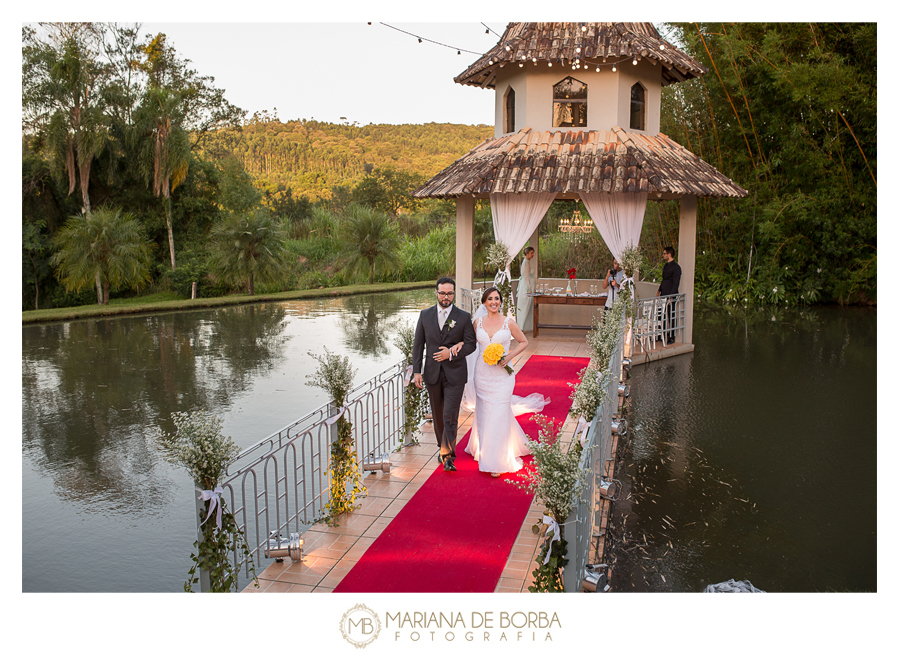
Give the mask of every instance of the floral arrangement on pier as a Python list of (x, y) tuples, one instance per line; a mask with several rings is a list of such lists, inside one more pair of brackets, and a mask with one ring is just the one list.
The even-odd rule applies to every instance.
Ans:
[(500, 292), (503, 301), (500, 311), (502, 315), (508, 315), (510, 309), (515, 307), (512, 303), (512, 286), (511, 277), (509, 271), (509, 264), (512, 259), (508, 247), (502, 242), (497, 241), (488, 246), (485, 260), (485, 264), (492, 269), (497, 268), (497, 274), (494, 280), (494, 284)]
[[(174, 434), (158, 430), (157, 438), (167, 461), (186, 468), (198, 488), (203, 490), (202, 497), (206, 501), (206, 515), (201, 513), (199, 521), (204, 536), (193, 543), (197, 553), (190, 554), (193, 563), (184, 586), (185, 592), (191, 592), (199, 580), (197, 568), (209, 572), (210, 592), (238, 591), (238, 571), (236, 566), (246, 558), (249, 571), (257, 582), (252, 556), (243, 531), (238, 525), (232, 513), (228, 511), (220, 483), (225, 476), (227, 467), (239, 455), (240, 449), (230, 438), (222, 434), (222, 420), (206, 412), (175, 412), (170, 415), (176, 429)], [(236, 563), (232, 562), (231, 556), (236, 556)]]
[(623, 282), (623, 287), (629, 294), (621, 296), (634, 300), (634, 276), (639, 271), (643, 261), (643, 254), (641, 248), (635, 245), (631, 245), (623, 251), (620, 262), (626, 278)]
[(424, 387), (420, 389), (412, 383), (413, 350), (415, 335), (415, 327), (408, 322), (400, 328), (393, 344), (403, 353), (403, 366), (406, 371), (404, 377), (404, 423), (403, 427), (404, 443), (411, 445), (419, 445), (418, 437), (414, 434), (423, 420), (429, 406), (427, 391)]
[(330, 487), (330, 495), (325, 507), (324, 520), (330, 525), (335, 526), (340, 516), (355, 509), (355, 501), (358, 496), (365, 495), (366, 491), (362, 484), (356, 454), (351, 422), (345, 418), (346, 400), (351, 388), (356, 369), (351, 367), (349, 357), (343, 357), (331, 352), (325, 347), (323, 356), (308, 352), (319, 364), (318, 370), (306, 376), (309, 384), (324, 389), (330, 396), (337, 414), (328, 421), (337, 424), (337, 438), (332, 443), (329, 471)]
[(577, 385), (569, 383), (573, 390), (569, 398), (574, 401), (570, 412), (575, 416), (581, 416), (589, 423), (594, 417), (600, 405), (606, 399), (610, 376), (607, 360), (607, 367), (599, 369), (589, 367), (584, 369), (579, 373), (580, 381)]
[(586, 342), (591, 358), (591, 367), (598, 369), (607, 368), (611, 357), (617, 346), (621, 335), (619, 319), (624, 306), (620, 303), (616, 309), (615, 305), (618, 301), (614, 302), (614, 308), (602, 319), (595, 317), (592, 322), (592, 329), (586, 334)]
[(567, 543), (564, 537), (564, 524), (575, 502), (585, 474), (581, 461), (582, 447), (577, 441), (572, 441), (565, 450), (561, 440), (562, 426), (539, 414), (533, 417), (540, 427), (538, 440), (527, 440), (527, 446), (534, 459), (523, 468), (521, 479), (511, 480), (515, 485), (530, 492), (543, 503), (549, 516), (549, 523), (540, 521), (531, 528), (535, 534), (545, 533), (546, 540), (537, 558), (538, 567), (533, 571), (534, 583), (529, 588), (530, 592), (563, 592), (562, 569), (567, 563)]
[(624, 272), (626, 277), (633, 277), (636, 271), (640, 269), (643, 258), (642, 250), (639, 246), (631, 245), (622, 252), (620, 263)]

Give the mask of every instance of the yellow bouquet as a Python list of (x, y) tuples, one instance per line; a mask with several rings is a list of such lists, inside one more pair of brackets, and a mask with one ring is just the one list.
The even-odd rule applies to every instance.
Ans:
[[(499, 362), (506, 354), (503, 346), (497, 343), (491, 343), (484, 349), (483, 356), (484, 362), (489, 365), (497, 365)], [(514, 373), (514, 370), (509, 365), (505, 365), (504, 367), (510, 375)]]

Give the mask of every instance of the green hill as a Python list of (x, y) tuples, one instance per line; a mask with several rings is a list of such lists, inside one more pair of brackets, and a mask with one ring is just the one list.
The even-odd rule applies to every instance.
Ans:
[(251, 122), (239, 129), (222, 130), (211, 136), (204, 143), (204, 155), (213, 159), (234, 155), (263, 190), (292, 188), (294, 196), (305, 195), (311, 200), (331, 198), (333, 188), (339, 186), (354, 187), (372, 167), (388, 165), (427, 177), (434, 175), (483, 141), (493, 136), (493, 126), (483, 125), (437, 124), (370, 125), (338, 124), (303, 119), (285, 122), (257, 114)]

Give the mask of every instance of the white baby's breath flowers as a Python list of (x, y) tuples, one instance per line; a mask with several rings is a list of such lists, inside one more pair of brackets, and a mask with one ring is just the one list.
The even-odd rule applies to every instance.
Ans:
[(572, 416), (582, 416), (589, 422), (593, 419), (599, 406), (606, 398), (610, 375), (609, 369), (601, 369), (584, 368), (580, 374), (581, 380), (579, 384), (575, 385), (570, 384), (574, 389), (570, 396), (573, 401), (572, 408)]
[(206, 412), (195, 411), (193, 412), (175, 412), (170, 415), (177, 430), (173, 433), (159, 432), (158, 437), (163, 448), (166, 460), (171, 463), (185, 467), (195, 482), (208, 489), (214, 488), (224, 476), (228, 465), (240, 453), (240, 448), (231, 439), (222, 435), (222, 420)]
[(503, 242), (497, 241), (488, 246), (485, 263), (493, 269), (501, 270), (505, 269), (511, 260), (509, 249)]
[(544, 505), (549, 513), (559, 523), (564, 522), (576, 499), (584, 473), (580, 466), (581, 448), (579, 443), (574, 441), (565, 450), (559, 435), (562, 426), (555, 427), (553, 422), (540, 415), (535, 415), (534, 419), (541, 426), (538, 439), (526, 441), (529, 451), (534, 457), (534, 461), (522, 471), (522, 481), (516, 485), (533, 493)]
[(335, 406), (342, 406), (351, 388), (356, 369), (351, 367), (349, 357), (343, 357), (331, 352), (324, 346), (325, 356), (320, 356), (312, 352), (307, 353), (320, 363), (315, 373), (305, 376), (311, 385), (324, 389), (330, 395)]

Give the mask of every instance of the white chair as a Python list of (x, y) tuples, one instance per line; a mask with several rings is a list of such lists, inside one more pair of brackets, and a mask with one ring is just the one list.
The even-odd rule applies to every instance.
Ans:
[(644, 353), (649, 353), (652, 340), (655, 348), (655, 335), (653, 332), (655, 328), (653, 318), (655, 303), (653, 304), (641, 304), (641, 316), (635, 320), (635, 325), (634, 329), (638, 335), (641, 348)]

